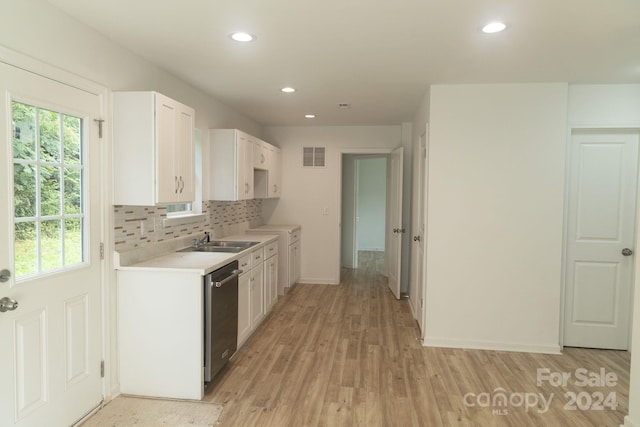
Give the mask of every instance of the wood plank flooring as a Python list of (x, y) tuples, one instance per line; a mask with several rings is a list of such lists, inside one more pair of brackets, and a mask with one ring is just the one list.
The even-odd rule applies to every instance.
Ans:
[[(205, 400), (224, 405), (219, 426), (429, 426), (620, 426), (628, 410), (629, 353), (625, 352), (567, 348), (562, 356), (421, 347), (417, 325), (411, 315), (408, 300), (395, 300), (386, 285), (386, 279), (378, 273), (380, 264), (376, 257), (366, 256), (360, 260), (360, 270), (343, 270), (343, 282), (337, 286), (300, 284), (279, 300), (268, 318), (209, 387)], [(595, 376), (602, 368), (606, 374), (617, 376), (614, 386), (582, 386), (576, 383), (576, 370), (581, 368)], [(567, 384), (555, 387), (547, 381), (537, 385), (537, 371), (546, 367), (550, 373), (570, 373)], [(603, 398), (616, 395), (617, 408), (612, 410)], [(565, 393), (574, 393), (578, 399), (574, 410), (569, 407), (571, 396)], [(552, 398), (548, 410), (545, 402)]]

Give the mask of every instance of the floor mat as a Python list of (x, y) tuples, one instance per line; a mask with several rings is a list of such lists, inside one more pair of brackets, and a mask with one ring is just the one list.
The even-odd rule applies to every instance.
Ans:
[(119, 396), (112, 401), (81, 425), (85, 427), (108, 427), (142, 426), (146, 427), (165, 426), (211, 427), (216, 425), (222, 409), (221, 405), (203, 402), (153, 399), (124, 396)]

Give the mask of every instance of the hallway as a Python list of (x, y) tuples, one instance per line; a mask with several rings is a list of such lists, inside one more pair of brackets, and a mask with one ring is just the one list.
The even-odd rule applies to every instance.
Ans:
[[(275, 306), (270, 316), (237, 354), (205, 396), (205, 400), (225, 405), (219, 422), (221, 426), (501, 426), (620, 426), (628, 407), (629, 353), (568, 348), (562, 356), (422, 347), (418, 339), (419, 333), (406, 300), (395, 300), (386, 285), (386, 278), (375, 271), (376, 257), (363, 257), (358, 270), (344, 270), (341, 285), (298, 285)], [(575, 374), (580, 367), (588, 374), (605, 373), (616, 378), (605, 387), (582, 386)], [(545, 379), (537, 386), (538, 368), (547, 368), (549, 373), (570, 374), (566, 386), (555, 387)], [(571, 396), (581, 396), (576, 408), (571, 410)], [(504, 403), (498, 398), (503, 394), (510, 400)], [(581, 411), (588, 399), (590, 408)], [(617, 402), (617, 409), (610, 408)]]

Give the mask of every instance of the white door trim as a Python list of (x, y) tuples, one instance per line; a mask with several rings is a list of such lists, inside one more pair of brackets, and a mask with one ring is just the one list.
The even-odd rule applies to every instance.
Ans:
[(103, 379), (103, 397), (108, 401), (118, 393), (117, 376), (113, 366), (111, 338), (112, 322), (110, 298), (112, 293), (112, 287), (115, 282), (115, 272), (111, 267), (113, 263), (113, 244), (112, 239), (113, 221), (111, 189), (111, 124), (112, 120), (111, 99), (111, 91), (105, 86), (27, 55), (12, 50), (0, 45), (0, 62), (4, 63), (40, 76), (84, 91), (100, 97), (102, 119), (106, 121), (103, 130), (103, 136), (100, 141), (101, 169), (102, 192), (100, 204), (101, 218), (101, 234), (100, 239), (104, 246), (104, 258), (101, 262), (101, 266), (102, 332), (102, 356), (105, 363), (105, 375)]
[[(571, 174), (572, 159), (572, 138), (574, 132), (589, 131), (640, 131), (640, 122), (629, 124), (611, 124), (571, 122), (567, 129), (567, 137), (565, 149), (566, 154), (565, 171), (564, 205), (563, 224), (563, 241), (561, 279), (560, 310), (559, 336), (560, 351), (562, 352), (564, 348), (564, 326), (566, 321), (565, 310), (567, 278), (566, 271), (566, 264), (568, 257), (568, 229), (570, 219), (568, 209)], [(634, 260), (629, 302), (631, 306), (629, 312), (629, 320), (630, 324), (628, 342), (630, 347), (633, 329), (632, 324), (634, 316), (634, 312), (640, 309), (640, 307), (633, 307), (635, 291), (635, 280), (638, 262)], [(640, 185), (638, 185), (636, 208), (636, 225), (640, 215)], [(633, 241), (637, 241), (638, 235), (638, 227), (636, 227)], [(640, 167), (638, 179), (640, 183)]]

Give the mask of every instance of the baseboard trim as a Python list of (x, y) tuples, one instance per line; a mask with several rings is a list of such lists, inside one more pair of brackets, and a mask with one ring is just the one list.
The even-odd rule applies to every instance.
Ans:
[(639, 423), (632, 421), (629, 415), (626, 415), (624, 419), (624, 424), (620, 426), (623, 427), (640, 427), (640, 423)]
[(536, 353), (561, 355), (561, 347), (558, 345), (544, 346), (546, 345), (534, 345), (518, 343), (484, 341), (462, 340), (442, 338), (433, 338), (425, 337), (423, 344), (426, 347), (439, 347), (452, 348), (469, 349), (516, 352)]
[(302, 278), (296, 283), (303, 284), (312, 284), (333, 285), (337, 285), (341, 282), (337, 281), (328, 279), (314, 278)]
[(105, 396), (105, 401), (107, 402), (112, 400), (116, 397), (121, 394), (120, 390), (120, 386), (118, 383), (117, 385), (111, 388), (111, 394), (107, 396)]

